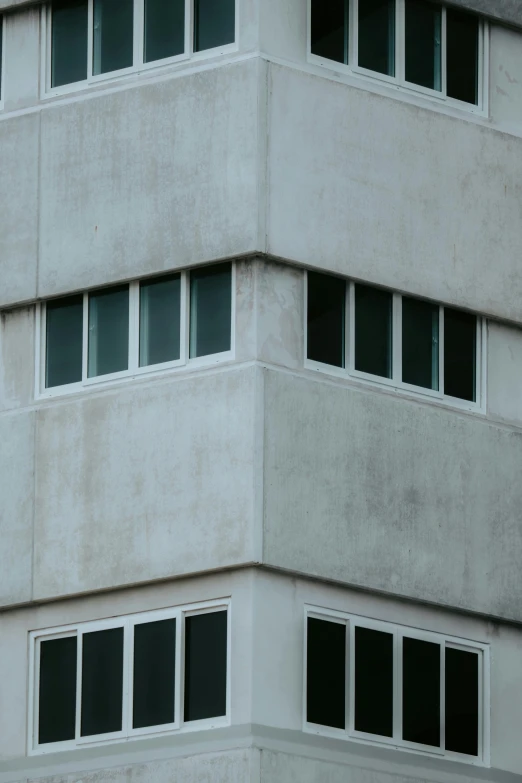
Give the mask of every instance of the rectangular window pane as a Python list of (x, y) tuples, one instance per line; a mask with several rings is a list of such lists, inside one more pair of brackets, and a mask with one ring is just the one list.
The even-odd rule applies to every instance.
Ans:
[(393, 76), (395, 72), (395, 0), (359, 0), (358, 59), (359, 66), (376, 72)]
[(307, 722), (344, 729), (345, 725), (346, 649), (346, 625), (308, 617), (307, 624)]
[(428, 88), (441, 91), (441, 24), (442, 12), (441, 7), (425, 0), (406, 0), (405, 11), (405, 69), (406, 81)]
[(193, 721), (226, 715), (227, 639), (227, 611), (218, 611), (187, 617), (185, 624), (185, 684), (184, 717), (185, 721)]
[(404, 637), (403, 646), (403, 740), (436, 747), (440, 747), (440, 644)]
[(232, 272), (230, 263), (226, 263), (191, 272), (190, 279), (190, 353), (191, 358), (228, 351), (231, 347)]
[(429, 389), (439, 390), (439, 306), (419, 300), (403, 297), (402, 302), (402, 378), (403, 382)]
[(81, 719), (81, 737), (121, 731), (122, 727), (123, 665), (123, 627), (83, 634), (82, 665), (82, 696)]
[(355, 370), (387, 378), (392, 378), (392, 293), (362, 285), (355, 285)]
[(444, 308), (444, 394), (470, 401), (476, 401), (476, 357), (477, 335), (477, 316), (448, 308)]
[(144, 61), (149, 62), (171, 57), (182, 54), (185, 48), (185, 0), (145, 0), (144, 13)]
[(330, 0), (326, 2), (322, 0), (311, 0), (311, 53), (323, 58), (342, 63), (348, 64), (349, 16), (349, 0)]
[(355, 627), (355, 729), (362, 732), (391, 737), (393, 733), (393, 634), (360, 627)]
[(93, 74), (97, 75), (133, 66), (133, 14), (134, 0), (94, 0), (93, 12), (94, 16), (93, 43)]
[(140, 284), (140, 366), (146, 366), (180, 359), (180, 290), (181, 282), (180, 275), (175, 275)]
[(445, 673), (445, 745), (447, 750), (478, 756), (479, 702), (479, 665), (478, 654), (466, 651), (447, 647), (445, 651), (446, 658)]
[(83, 296), (79, 295), (57, 299), (46, 304), (46, 369), (45, 384), (48, 388), (82, 381), (83, 307)]
[(479, 20), (477, 16), (447, 7), (446, 15), (447, 33), (447, 94), (451, 97), (472, 104), (478, 104), (478, 62), (479, 40)]
[(137, 624), (134, 628), (133, 708), (133, 728), (137, 728), (174, 723), (176, 628), (176, 619)]
[(345, 312), (346, 282), (338, 277), (316, 273), (308, 272), (307, 289), (307, 357), (312, 360), (344, 368), (345, 362)]
[(121, 371), (128, 369), (129, 311), (129, 292), (128, 285), (104, 290), (89, 296), (89, 331), (88, 364), (88, 377), (93, 377)]
[(194, 0), (194, 51), (200, 51), (222, 46), (233, 43), (235, 39), (235, 0)]
[(41, 642), (40, 649), (39, 710), (38, 740), (39, 744), (43, 744), (71, 740), (75, 738), (76, 694), (77, 656), (77, 640), (75, 636)]
[(88, 4), (87, 0), (56, 0), (52, 3), (51, 12), (51, 86), (55, 87), (87, 79), (87, 53)]

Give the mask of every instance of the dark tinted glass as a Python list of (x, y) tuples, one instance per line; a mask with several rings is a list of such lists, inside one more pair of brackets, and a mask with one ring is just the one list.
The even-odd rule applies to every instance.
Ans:
[(377, 72), (393, 76), (395, 72), (395, 0), (359, 0), (358, 60), (359, 66)]
[(456, 310), (444, 308), (444, 390), (445, 394), (462, 399), (472, 401), (476, 401), (476, 356), (477, 322), (476, 316)]
[(133, 12), (134, 0), (94, 0), (93, 59), (93, 74), (101, 74), (129, 67), (133, 65)]
[(88, 353), (88, 377), (95, 377), (128, 369), (129, 312), (129, 291), (128, 286), (106, 289), (89, 296), (89, 330)]
[(478, 654), (456, 649), (446, 648), (445, 685), (445, 702), (446, 712), (445, 745), (447, 750), (478, 756), (479, 701), (479, 667)]
[(41, 744), (71, 740), (75, 738), (76, 692), (77, 654), (77, 637), (70, 637), (41, 642), (40, 650), (39, 714), (38, 742)]
[(439, 307), (420, 300), (403, 297), (402, 302), (402, 378), (403, 382), (430, 389), (438, 390), (439, 386), (438, 372), (439, 364)]
[(180, 276), (176, 275), (140, 284), (140, 366), (144, 366), (176, 360), (180, 358)]
[(184, 717), (185, 721), (192, 721), (226, 715), (227, 633), (227, 611), (220, 611), (187, 617), (185, 624), (185, 684)]
[(447, 94), (451, 97), (472, 104), (478, 104), (478, 62), (479, 20), (476, 16), (447, 7)]
[(307, 357), (312, 360), (344, 368), (345, 358), (345, 306), (346, 284), (344, 280), (332, 276), (308, 272), (307, 329)]
[(391, 737), (393, 733), (393, 638), (392, 634), (365, 628), (355, 627), (355, 729), (362, 732)]
[(308, 618), (307, 623), (307, 722), (344, 729), (345, 725), (345, 690), (346, 668), (346, 625), (312, 618)]
[(320, 57), (343, 63), (348, 63), (349, 0), (312, 0), (311, 7), (311, 53)]
[(227, 263), (209, 267), (191, 273), (190, 280), (190, 358), (228, 351), (231, 347), (231, 304), (232, 300), (231, 279), (231, 265)]
[(201, 51), (233, 43), (235, 39), (235, 0), (194, 0), (194, 51)]
[(425, 0), (406, 0), (405, 13), (405, 73), (407, 81), (430, 89), (441, 90), (441, 18), (442, 14), (441, 7)]
[(144, 13), (144, 61), (149, 62), (171, 57), (184, 53), (185, 0), (145, 0)]
[(404, 740), (431, 746), (440, 747), (440, 645), (420, 640), (404, 637), (403, 642), (403, 736)]
[(388, 292), (362, 285), (355, 285), (355, 370), (387, 378), (391, 378), (392, 362), (392, 295)]
[(87, 45), (88, 5), (87, 0), (56, 0), (52, 4), (51, 79), (51, 86), (55, 87), (87, 79)]
[(88, 736), (120, 731), (122, 726), (123, 662), (123, 627), (83, 634), (82, 667), (82, 689), (81, 736)]
[(45, 384), (47, 388), (82, 381), (82, 346), (83, 324), (83, 295), (60, 298), (46, 304), (46, 379)]
[(175, 618), (161, 621), (139, 624), (134, 627), (133, 709), (133, 727), (138, 728), (173, 723), (175, 718), (174, 711), (175, 678), (176, 624)]

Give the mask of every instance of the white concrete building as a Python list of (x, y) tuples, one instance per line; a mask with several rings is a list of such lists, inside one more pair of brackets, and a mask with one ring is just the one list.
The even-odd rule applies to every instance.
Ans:
[(141, 0), (2, 0), (0, 134), (0, 783), (366, 783), (520, 781), (522, 771), (522, 2), (516, 0)]

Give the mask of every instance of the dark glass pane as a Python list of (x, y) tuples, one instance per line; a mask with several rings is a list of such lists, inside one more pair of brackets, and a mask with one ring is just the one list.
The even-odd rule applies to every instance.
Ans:
[(88, 359), (88, 376), (93, 377), (121, 371), (128, 369), (129, 311), (129, 292), (128, 285), (116, 288), (110, 288), (89, 296), (89, 336)]
[(149, 62), (171, 57), (184, 53), (185, 44), (185, 0), (145, 0), (144, 15), (144, 61)]
[(307, 722), (344, 729), (345, 725), (345, 691), (346, 669), (346, 625), (308, 617), (307, 624)]
[(123, 627), (83, 634), (82, 665), (82, 689), (81, 736), (88, 736), (121, 731), (122, 727), (123, 663)]
[(393, 638), (392, 634), (356, 626), (355, 631), (355, 729), (362, 732), (391, 737), (393, 733)]
[(362, 285), (355, 285), (355, 370), (383, 377), (391, 378), (392, 371), (392, 296), (389, 292)]
[(93, 73), (96, 75), (118, 70), (129, 67), (133, 65), (133, 12), (134, 0), (94, 0), (93, 58)]
[(185, 624), (185, 682), (184, 721), (193, 721), (226, 715), (227, 638), (227, 611), (218, 611), (187, 617)]
[(403, 740), (436, 747), (440, 747), (440, 644), (404, 637), (403, 642)]
[(447, 7), (447, 94), (451, 97), (472, 104), (478, 104), (478, 58), (479, 36), (479, 21), (477, 16)]
[(48, 302), (46, 306), (46, 377), (45, 386), (49, 388), (81, 381), (82, 375), (83, 295), (67, 297)]
[(180, 276), (176, 275), (141, 284), (140, 289), (140, 366), (146, 366), (176, 360), (180, 358)]
[(405, 73), (407, 81), (430, 89), (441, 90), (441, 18), (442, 14), (441, 7), (425, 0), (407, 0), (405, 8)]
[(41, 642), (40, 650), (39, 714), (38, 743), (42, 744), (71, 740), (75, 738), (76, 696), (77, 658), (77, 637), (69, 637)]
[(200, 51), (222, 46), (233, 43), (235, 39), (235, 0), (194, 0), (194, 51)]
[(320, 57), (346, 64), (348, 63), (349, 9), (349, 0), (312, 0), (311, 7), (311, 53)]
[(476, 356), (477, 322), (476, 316), (456, 310), (444, 308), (444, 394), (470, 401), (476, 401)]
[(395, 72), (395, 0), (359, 0), (358, 60), (359, 66), (377, 72), (393, 76)]
[(479, 700), (479, 665), (478, 654), (447, 647), (445, 651), (446, 658), (445, 673), (445, 713), (446, 717), (445, 740), (445, 746), (447, 750), (478, 756)]
[(175, 718), (174, 709), (175, 681), (176, 619), (168, 619), (161, 621), (137, 624), (134, 629), (133, 707), (133, 727), (138, 728), (173, 723)]
[(438, 370), (439, 366), (439, 307), (420, 300), (403, 297), (402, 302), (402, 378), (403, 382), (429, 389), (438, 390), (439, 386)]
[(51, 64), (51, 86), (55, 87), (87, 79), (87, 48), (88, 8), (87, 0), (55, 0), (52, 4), (52, 36), (51, 47), (52, 51)]
[(345, 360), (345, 306), (346, 282), (339, 278), (318, 273), (308, 272), (307, 330), (307, 357), (312, 360), (344, 368)]
[(190, 358), (218, 353), (230, 350), (231, 346), (231, 322), (232, 280), (231, 265), (227, 263), (205, 268), (191, 273), (190, 280)]

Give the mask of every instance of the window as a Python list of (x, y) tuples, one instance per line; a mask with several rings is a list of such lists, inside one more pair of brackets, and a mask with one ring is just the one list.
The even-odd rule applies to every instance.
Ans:
[(32, 634), (34, 657), (34, 688), (31, 750), (39, 752), (70, 748), (88, 743), (176, 730), (202, 721), (209, 726), (226, 724), (229, 711), (229, 635), (228, 602), (212, 602), (204, 605), (147, 613)]
[(435, 398), (443, 398), (470, 409), (475, 409), (481, 405), (480, 393), (481, 343), (483, 330), (482, 319), (472, 314), (412, 297), (402, 296), (383, 289), (347, 281), (337, 277), (308, 271), (306, 288), (307, 308), (306, 353), (308, 366), (317, 369), (331, 368), (333, 372), (343, 371), (346, 375), (394, 386), (400, 389), (417, 391)]
[[(161, 64), (188, 57), (194, 53), (233, 45), (236, 37), (236, 0), (53, 0), (48, 7), (47, 18), (49, 59), (48, 88), (53, 89), (84, 82), (110, 74), (126, 72), (152, 64)], [(190, 29), (193, 33), (191, 42)]]
[(4, 67), (4, 31), (5, 27), (4, 25), (3, 16), (0, 15), (0, 105), (3, 101), (4, 95), (3, 76), (5, 68)]
[(477, 15), (442, 5), (432, 0), (334, 0), (326, 4), (323, 0), (310, 0), (310, 54), (323, 64), (336, 63), (346, 66), (350, 71), (371, 75), (438, 98), (480, 108), (482, 103), (484, 47), (484, 24)]
[[(113, 286), (82, 294), (62, 297), (48, 301), (41, 307), (41, 373), (39, 393), (76, 389), (94, 382), (116, 379), (127, 375), (185, 365), (188, 357), (190, 361), (207, 357), (228, 358), (232, 349), (233, 287), (233, 264), (225, 263), (188, 272), (165, 275), (121, 286)], [(186, 315), (189, 310), (191, 315), (188, 325)]]
[(305, 728), (310, 731), (347, 736), (482, 763), (487, 757), (487, 732), (485, 723), (488, 668), (488, 649), (485, 645), (456, 638), (365, 619), (337, 612), (330, 613), (308, 607), (306, 613)]

